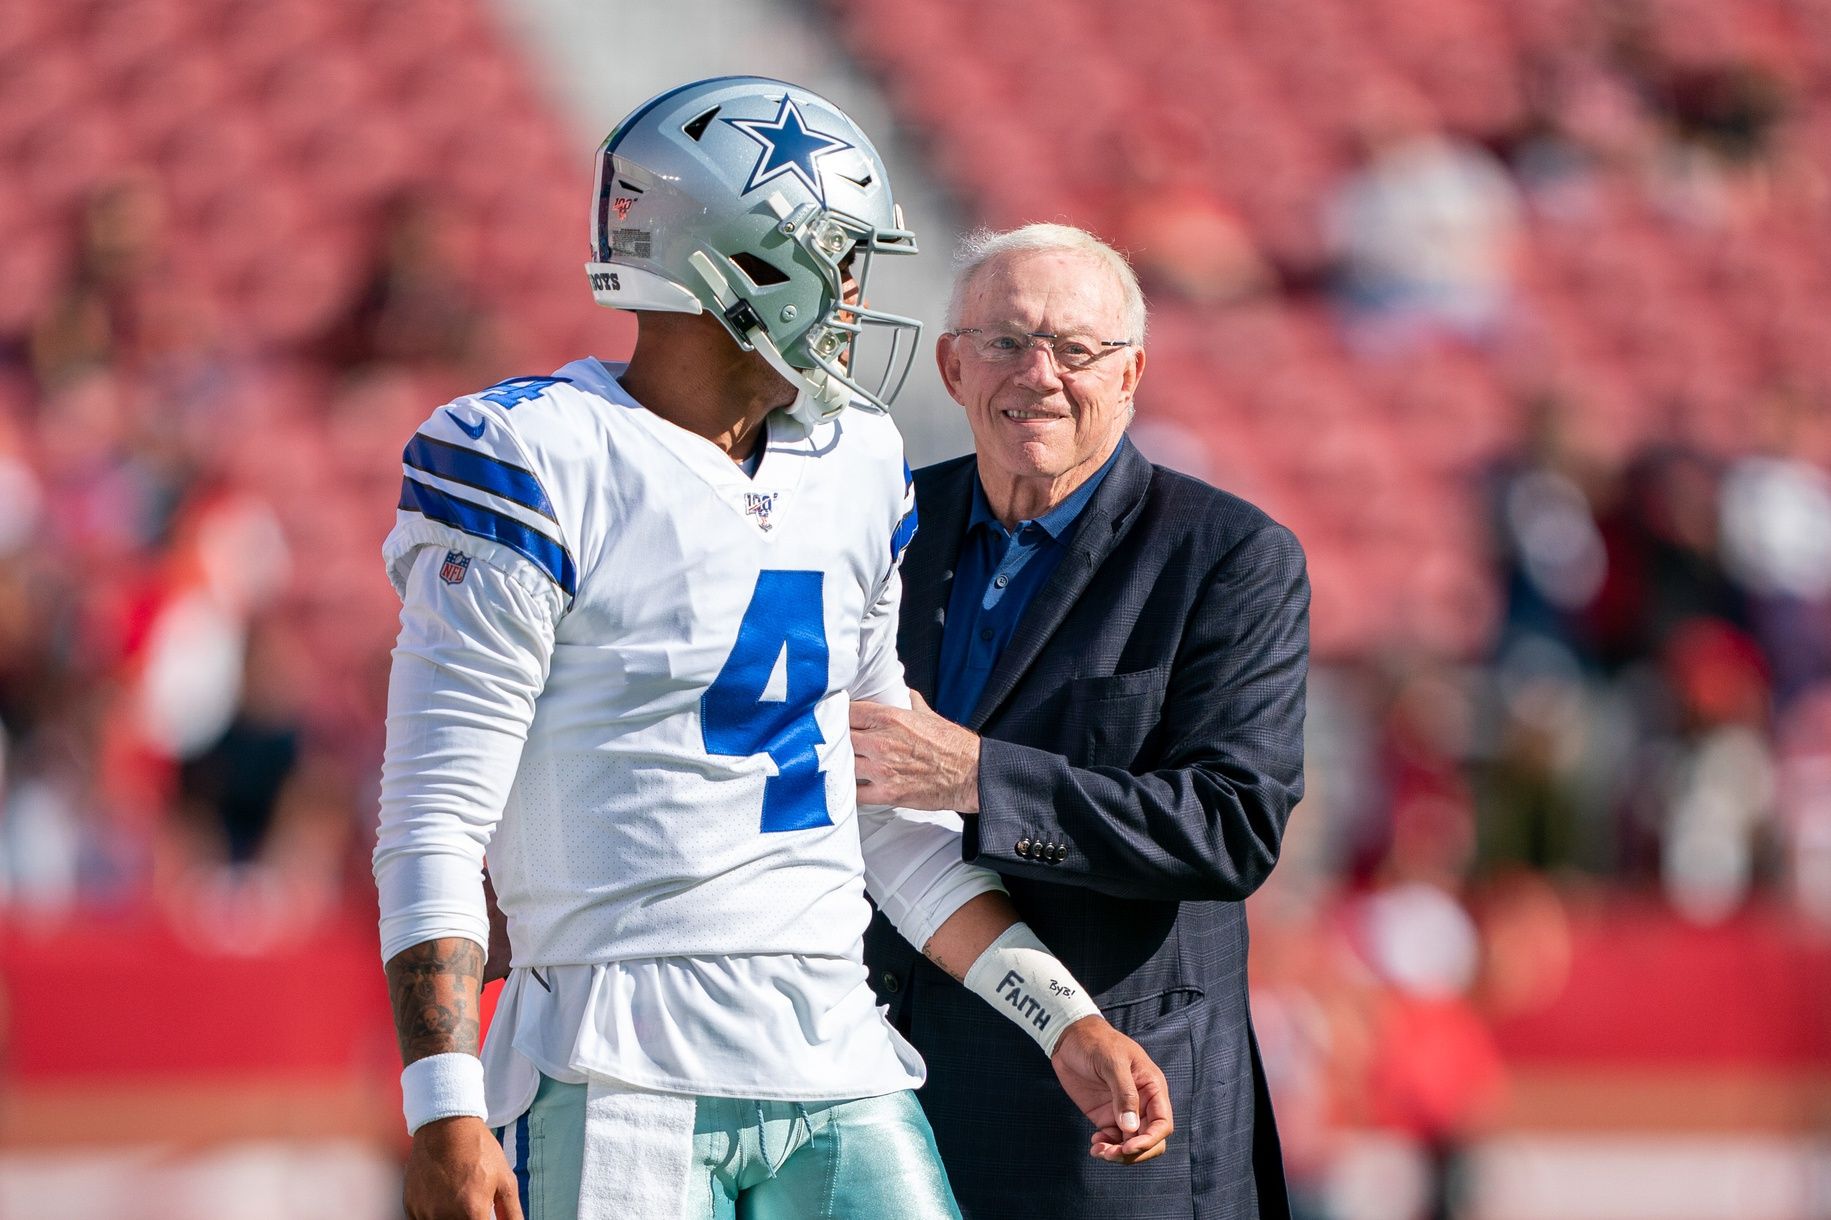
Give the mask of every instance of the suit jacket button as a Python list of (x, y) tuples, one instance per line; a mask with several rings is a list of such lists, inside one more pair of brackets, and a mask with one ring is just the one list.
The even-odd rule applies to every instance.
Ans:
[(1057, 863), (1064, 861), (1068, 853), (1067, 845), (1057, 845), (1053, 854), (1053, 860)]
[(1017, 855), (1027, 857), (1031, 849), (1031, 840), (1026, 837), (1017, 841), (1015, 845), (1015, 851)]
[(883, 991), (888, 994), (894, 994), (900, 990), (900, 983), (898, 978), (894, 973), (886, 972), (881, 976), (881, 986)]

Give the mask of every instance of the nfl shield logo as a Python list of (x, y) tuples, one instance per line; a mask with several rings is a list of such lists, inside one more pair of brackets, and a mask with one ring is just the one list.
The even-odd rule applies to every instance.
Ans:
[(444, 558), (440, 571), (440, 577), (445, 583), (455, 585), (461, 583), (464, 579), (471, 561), (471, 557), (455, 550), (448, 550)]
[(619, 220), (626, 220), (635, 201), (634, 197), (614, 197), (612, 203), (613, 208)]

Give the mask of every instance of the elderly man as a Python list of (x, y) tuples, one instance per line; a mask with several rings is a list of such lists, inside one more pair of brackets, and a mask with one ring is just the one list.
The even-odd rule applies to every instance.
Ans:
[(1159, 1161), (1126, 1171), (1070, 1156), (1076, 1115), (1014, 1029), (899, 940), (880, 917), (866, 943), (874, 986), (931, 1068), (922, 1100), (966, 1217), (1151, 1217), (1247, 1218), (1288, 1214), (1277, 1138), (1247, 1006), (1245, 900), (1272, 870), (1290, 809), (1300, 797), (1309, 592), (1302, 550), (1291, 533), (1243, 500), (1147, 462), (1124, 437), (1144, 364), (1145, 304), (1124, 258), (1080, 229), (1037, 225), (969, 240), (937, 355), (946, 386), (968, 414), (977, 452), (914, 475), (921, 528), (907, 555), (900, 649), (909, 682), (935, 709), (854, 703), (851, 722), (861, 800), (964, 814), (964, 857), (1001, 873), (1018, 910), (1092, 991), (1102, 1010), (1163, 1066), (1176, 1102), (1177, 1137)]

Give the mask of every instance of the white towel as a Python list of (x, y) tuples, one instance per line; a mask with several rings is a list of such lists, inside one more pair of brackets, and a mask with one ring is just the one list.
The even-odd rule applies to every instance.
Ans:
[(676, 1220), (685, 1216), (690, 1191), (697, 1103), (694, 1097), (637, 1090), (596, 1078), (588, 1078), (584, 1146), (577, 1220)]

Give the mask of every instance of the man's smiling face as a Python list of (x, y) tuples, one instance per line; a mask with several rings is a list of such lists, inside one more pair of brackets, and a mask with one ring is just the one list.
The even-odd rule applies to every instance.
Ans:
[[(1048, 480), (1073, 486), (1097, 469), (1117, 445), (1132, 413), (1133, 395), (1145, 361), (1140, 346), (1108, 347), (1110, 340), (1129, 339), (1123, 290), (1112, 270), (1093, 256), (1076, 250), (1016, 251), (994, 257), (974, 272), (962, 296), (955, 332), (942, 336), (936, 352), (948, 391), (965, 409), (975, 440), (981, 477), (987, 482)], [(1051, 350), (1052, 344), (1078, 353), (1085, 344), (1092, 361), (1080, 369), (1064, 369)], [(1056, 337), (1033, 342), (1030, 337), (1041, 334)]]

